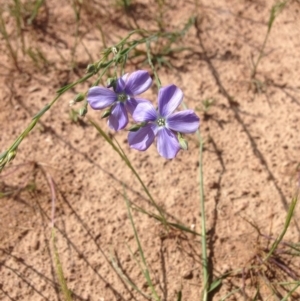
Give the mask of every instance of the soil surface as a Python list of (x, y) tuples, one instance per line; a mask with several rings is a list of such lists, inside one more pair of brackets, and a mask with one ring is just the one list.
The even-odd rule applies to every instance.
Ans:
[[(6, 150), (30, 123), (33, 116), (54, 98), (59, 88), (84, 76), (87, 65), (100, 59), (103, 49), (113, 46), (137, 26), (149, 30), (179, 31), (194, 16), (195, 22), (173, 47), (186, 47), (165, 57), (171, 65), (156, 65), (163, 85), (174, 84), (182, 89), (186, 106), (195, 110), (201, 120), (200, 132), (204, 142), (203, 165), (208, 249), (210, 281), (223, 277), (222, 283), (208, 296), (211, 300), (241, 300), (281, 300), (294, 285), (278, 288), (275, 283), (299, 280), (300, 260), (285, 253), (286, 244), (281, 243), (277, 253), (267, 263), (261, 264), (275, 239), (282, 231), (292, 198), (297, 190), (297, 183), (300, 146), (300, 2), (290, 0), (275, 19), (255, 76), (251, 77), (253, 66), (258, 57), (266, 35), (273, 1), (245, 0), (160, 1), (133, 1), (127, 12), (113, 1), (92, 0), (81, 5), (80, 1), (46, 0), (31, 25), (26, 24), (30, 17), (24, 10), (20, 33), (13, 15), (13, 1), (0, 1), (10, 44), (17, 53), (15, 63), (2, 34), (0, 44), (1, 66), (0, 77), (1, 121), (0, 153)], [(52, 201), (56, 195), (55, 209), (56, 245), (67, 284), (74, 300), (108, 301), (113, 300), (148, 300), (127, 284), (128, 279), (148, 296), (151, 292), (136, 260), (141, 260), (126, 206), (124, 194), (135, 205), (157, 214), (137, 179), (118, 155), (84, 117), (75, 122), (70, 119), (70, 109), (80, 109), (80, 104), (71, 108), (68, 103), (77, 93), (86, 91), (93, 83), (93, 79), (66, 92), (41, 119), (19, 147), (16, 158), (4, 168), (0, 176), (0, 300), (64, 300), (57, 277), (51, 233)], [(129, 148), (126, 131), (115, 133), (109, 129), (100, 112), (89, 109), (87, 116), (98, 122), (107, 133), (118, 141), (158, 204), (165, 210), (169, 222), (179, 222), (201, 234), (199, 159), (199, 143), (197, 135), (186, 135), (190, 149), (181, 152), (172, 161), (160, 157), (154, 144), (144, 153)], [(204, 284), (201, 260), (201, 240), (199, 236), (172, 228), (167, 231), (163, 224), (143, 213), (133, 210), (133, 217), (153, 282), (161, 300), (177, 300), (178, 292), (182, 291), (182, 300), (200, 300)], [(284, 242), (300, 243), (300, 211), (299, 206), (284, 238)], [(126, 73), (143, 68), (153, 73), (142, 57), (138, 63), (127, 62)], [(155, 103), (158, 90), (154, 86), (144, 95)], [(296, 290), (288, 300), (300, 300)], [(204, 101), (214, 101), (206, 112)], [(75, 10), (79, 10), (80, 20), (76, 22)]]

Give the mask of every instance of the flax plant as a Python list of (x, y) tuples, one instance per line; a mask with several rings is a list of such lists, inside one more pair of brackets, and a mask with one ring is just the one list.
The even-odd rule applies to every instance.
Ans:
[[(155, 44), (162, 40), (174, 43), (184, 35), (193, 22), (191, 18), (181, 31), (173, 32), (160, 32), (152, 33), (141, 29), (130, 32), (127, 36), (114, 46), (103, 50), (101, 59), (87, 66), (87, 73), (82, 78), (59, 89), (54, 99), (35, 115), (28, 126), (6, 150), (0, 156), (0, 171), (16, 156), (22, 142), (32, 130), (46, 112), (69, 90), (93, 77), (97, 77), (88, 91), (78, 94), (71, 104), (84, 103), (78, 111), (79, 116), (86, 116), (89, 106), (94, 109), (100, 109), (107, 108), (102, 117), (108, 118), (108, 125), (115, 130), (122, 130), (128, 123), (127, 113), (124, 106), (128, 104), (129, 112), (136, 123), (130, 130), (128, 142), (132, 148), (144, 152), (157, 138), (157, 146), (159, 154), (167, 159), (171, 159), (175, 157), (180, 149), (187, 149), (187, 142), (183, 139), (183, 134), (195, 133), (199, 125), (199, 117), (191, 110), (175, 111), (182, 101), (183, 93), (175, 84), (162, 87), (161, 83), (153, 62), (153, 56), (151, 52), (151, 43)], [(149, 213), (142, 208), (134, 207), (133, 208), (149, 215), (160, 221), (166, 228), (173, 227), (198, 235), (196, 232), (192, 231), (179, 222), (172, 223), (167, 220), (166, 214), (154, 199), (146, 186), (119, 144), (113, 140), (100, 128), (98, 124), (89, 118), (90, 122), (113, 149), (122, 159), (138, 180), (153, 206), (159, 214)], [(153, 73), (158, 90), (158, 110), (147, 100), (135, 98), (135, 94), (139, 94), (151, 86), (145, 71), (139, 71), (128, 76), (124, 71), (127, 60), (134, 57), (135, 50), (142, 44), (146, 44), (146, 59)], [(208, 266), (204, 198), (202, 162), (203, 142), (199, 135), (200, 151), (200, 168), (199, 172), (200, 178), (201, 239), (202, 251), (203, 283), (202, 301), (207, 301), (209, 292), (219, 285), (217, 281), (211, 284)], [(142, 260), (143, 268), (143, 273), (151, 290), (152, 297), (156, 300), (160, 300), (150, 276), (147, 264), (131, 214), (131, 207), (128, 200), (126, 200), (129, 216)], [(55, 243), (55, 235), (52, 231), (52, 238), (57, 271), (66, 300), (71, 300), (64, 278), (61, 265)], [(98, 87), (99, 83), (111, 69), (114, 76), (108, 83), (108, 87)], [(183, 297), (178, 293), (178, 301)], [(116, 76), (119, 71), (120, 76)], [(135, 109), (130, 111), (130, 107)]]

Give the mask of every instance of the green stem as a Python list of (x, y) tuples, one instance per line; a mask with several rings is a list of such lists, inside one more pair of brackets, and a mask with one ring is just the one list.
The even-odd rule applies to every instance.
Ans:
[(150, 193), (147, 187), (144, 183), (126, 155), (118, 143), (117, 147), (112, 140), (102, 129), (98, 124), (91, 119), (89, 117), (89, 120), (91, 123), (97, 130), (101, 135), (112, 147), (119, 155), (126, 164), (134, 174), (142, 186), (154, 207), (157, 209), (162, 219), (163, 224), (167, 227), (167, 221), (164, 215), (163, 211), (155, 201), (151, 194)]
[(276, 3), (276, 4), (272, 6), (268, 23), (268, 29), (262, 46), (258, 57), (255, 64), (253, 65), (253, 69), (251, 75), (251, 79), (254, 79), (256, 74), (258, 65), (263, 56), (264, 50), (272, 28), (272, 26), (278, 14), (282, 11), (289, 0), (287, 0), (285, 1)]
[(89, 78), (94, 75), (93, 73), (89, 73), (82, 78), (73, 83), (62, 88), (58, 91), (56, 97), (52, 100), (50, 104), (48, 104), (33, 117), (30, 123), (24, 131), (17, 137), (13, 143), (0, 157), (0, 173), (7, 162), (8, 155), (15, 152), (16, 152), (18, 147), (23, 140), (31, 131), (39, 120), (55, 103), (61, 96), (63, 94), (68, 90), (72, 88), (79, 83), (86, 81)]
[(127, 207), (128, 213), (129, 218), (134, 232), (135, 239), (138, 245), (139, 252), (144, 266), (144, 269), (142, 269), (144, 275), (152, 292), (152, 294), (155, 300), (159, 301), (160, 299), (153, 285), (150, 275), (149, 270), (140, 241), (138, 235), (133, 219), (130, 208), (130, 204), (125, 194), (125, 199)]
[(154, 66), (151, 58), (150, 47), (150, 41), (148, 41), (146, 42), (147, 52), (148, 62), (154, 74), (157, 87), (158, 87), (158, 91), (161, 87), (161, 82), (157, 74), (156, 70)]
[(203, 174), (203, 141), (199, 131), (198, 132), (198, 138), (200, 143), (199, 150), (199, 168), (200, 190), (200, 197), (201, 219), (201, 234), (202, 256), (203, 278), (203, 282), (204, 284), (203, 289), (202, 300), (205, 301), (207, 300), (208, 294), (209, 279), (208, 270), (208, 264), (206, 238), (206, 228), (205, 207), (205, 197), (204, 193)]
[(55, 232), (55, 228), (53, 227), (52, 226), (51, 237), (53, 247), (54, 257), (54, 264), (56, 268), (56, 271), (58, 279), (59, 284), (65, 300), (68, 301), (72, 301), (71, 292), (68, 287), (67, 284), (66, 279), (64, 275), (62, 266), (60, 258), (58, 252), (56, 244)]
[(264, 258), (264, 262), (265, 262), (270, 258), (273, 253), (277, 248), (280, 242), (281, 242), (289, 227), (295, 208), (296, 205), (298, 200), (298, 195), (297, 195), (293, 197), (291, 205), (290, 205), (288, 213), (286, 219), (283, 231), (282, 232), (276, 241), (275, 241), (266, 257)]
[(14, 62), (14, 64), (17, 69), (17, 70), (21, 72), (21, 70), (18, 63), (17, 53), (18, 52), (14, 50), (11, 43), (10, 42), (10, 37), (9, 37), (6, 29), (6, 25), (3, 19), (2, 12), (2, 10), (0, 10), (0, 32), (3, 36), (3, 37), (6, 42), (7, 47)]
[(263, 56), (264, 51), (270, 32), (270, 31), (269, 29), (266, 35), (262, 46), (258, 57), (255, 64), (254, 64), (251, 76), (252, 79), (254, 79), (256, 74), (258, 65)]

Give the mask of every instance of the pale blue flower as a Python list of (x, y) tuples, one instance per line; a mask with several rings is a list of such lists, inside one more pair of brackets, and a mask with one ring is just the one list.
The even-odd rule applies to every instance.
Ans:
[(133, 113), (138, 103), (145, 102), (148, 100), (136, 97), (136, 96), (146, 91), (152, 84), (152, 80), (148, 72), (143, 70), (139, 70), (128, 75), (128, 73), (117, 79), (114, 91), (108, 88), (96, 86), (89, 89), (87, 97), (87, 100), (91, 107), (96, 110), (100, 110), (105, 108), (110, 107), (110, 113), (108, 121), (108, 126), (116, 131), (124, 128), (128, 123), (128, 111), (131, 115)]
[(181, 103), (183, 98), (183, 94), (181, 90), (173, 84), (160, 89), (158, 96), (158, 109), (157, 111), (149, 101), (143, 102), (138, 104), (132, 115), (134, 120), (139, 123), (144, 123), (146, 124), (136, 131), (129, 132), (128, 139), (130, 147), (142, 151), (146, 150), (153, 142), (157, 135), (157, 149), (160, 155), (167, 159), (171, 159), (175, 157), (180, 149), (180, 144), (178, 140), (177, 133), (193, 133), (198, 129), (200, 121), (198, 116), (191, 110), (186, 110), (173, 113)]

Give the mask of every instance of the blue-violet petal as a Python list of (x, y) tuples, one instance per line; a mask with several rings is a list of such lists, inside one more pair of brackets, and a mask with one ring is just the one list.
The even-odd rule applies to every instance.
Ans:
[(125, 74), (120, 78), (117, 79), (116, 84), (116, 91), (117, 93), (121, 93), (124, 92), (127, 78), (128, 78), (128, 73)]
[(142, 98), (133, 97), (129, 97), (125, 104), (126, 106), (127, 111), (132, 115), (136, 108), (139, 103), (144, 102), (148, 102), (150, 101)]
[(167, 118), (167, 127), (172, 130), (177, 132), (184, 133), (193, 133), (198, 129), (200, 121), (198, 116), (195, 114), (193, 110), (186, 110), (178, 112), (177, 112), (171, 115)]
[(146, 102), (140, 102), (136, 107), (134, 111), (132, 116), (135, 121), (138, 122), (142, 122), (155, 121), (157, 118), (157, 112), (153, 106), (149, 101), (144, 101)]
[(125, 88), (125, 92), (129, 95), (134, 96), (134, 95), (138, 95), (146, 91), (151, 86), (152, 82), (152, 80), (148, 72), (143, 70), (139, 70), (130, 74), (130, 75), (127, 80)]
[(122, 103), (116, 103), (112, 110), (108, 120), (108, 126), (116, 131), (117, 131), (124, 128), (128, 123), (128, 115), (124, 104)]
[(117, 95), (112, 90), (108, 89), (109, 88), (95, 86), (89, 89), (87, 97), (87, 100), (91, 107), (96, 110), (103, 109), (109, 106), (117, 99)]
[(128, 137), (128, 142), (131, 148), (133, 148), (140, 151), (144, 151), (149, 148), (149, 146), (153, 143), (155, 136), (155, 125), (153, 124), (147, 124), (147, 125), (139, 129), (138, 131), (134, 132), (129, 132)]
[(173, 159), (177, 154), (180, 149), (180, 145), (176, 136), (172, 131), (166, 128), (162, 128), (162, 129), (158, 131), (157, 138), (157, 149), (160, 155), (165, 158), (168, 159)]
[(160, 115), (164, 117), (167, 117), (175, 111), (182, 101), (183, 97), (183, 92), (176, 86), (172, 84), (164, 87), (159, 90), (158, 99), (158, 110)]

